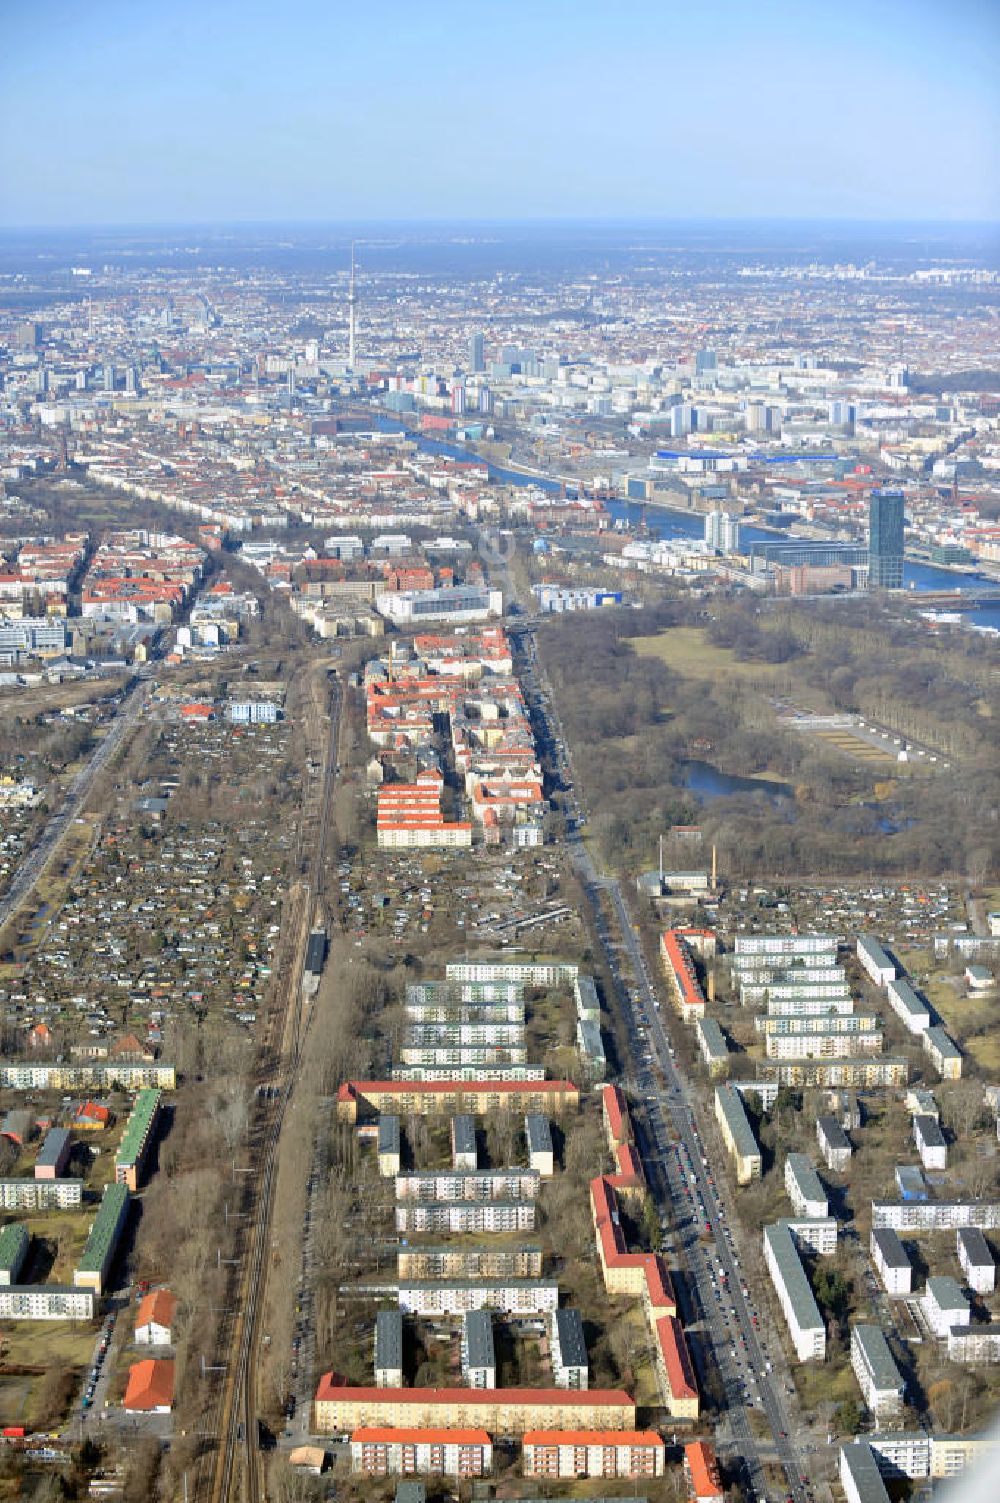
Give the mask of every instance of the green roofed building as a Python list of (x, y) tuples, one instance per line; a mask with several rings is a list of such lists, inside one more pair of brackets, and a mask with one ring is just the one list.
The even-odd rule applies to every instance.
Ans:
[(160, 1110), (161, 1090), (153, 1088), (144, 1088), (138, 1092), (132, 1112), (128, 1120), (115, 1160), (115, 1176), (118, 1183), (126, 1186), (133, 1192), (137, 1191), (144, 1163), (155, 1135)]
[(130, 1192), (126, 1184), (114, 1183), (106, 1187), (101, 1205), (93, 1223), (79, 1264), (74, 1272), (73, 1282), (76, 1287), (91, 1288), (99, 1296), (103, 1294), (105, 1285), (129, 1211)]
[(17, 1283), (19, 1275), (26, 1259), (30, 1243), (30, 1238), (26, 1227), (19, 1223), (9, 1223), (0, 1230), (0, 1285), (9, 1286)]

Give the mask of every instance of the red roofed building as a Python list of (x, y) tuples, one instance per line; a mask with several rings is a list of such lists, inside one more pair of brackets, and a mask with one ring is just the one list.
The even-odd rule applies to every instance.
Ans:
[(653, 1431), (533, 1430), (523, 1436), (523, 1469), (526, 1476), (564, 1479), (585, 1477), (618, 1478), (657, 1477), (664, 1474), (665, 1448), (662, 1438)]
[(176, 1314), (177, 1299), (168, 1289), (162, 1288), (148, 1293), (140, 1303), (136, 1317), (135, 1338), (136, 1344), (157, 1345), (170, 1345), (172, 1338), (172, 1332)]
[(699, 1411), (699, 1396), (693, 1366), (681, 1323), (675, 1316), (667, 1315), (656, 1321), (656, 1365), (664, 1402), (669, 1414), (676, 1418), (697, 1418)]
[(684, 1471), (689, 1484), (691, 1503), (723, 1503), (724, 1493), (715, 1452), (711, 1445), (703, 1441), (697, 1441), (684, 1446)]
[(111, 1124), (111, 1113), (108, 1108), (98, 1103), (88, 1101), (81, 1104), (74, 1113), (73, 1124), (76, 1128), (86, 1130), (102, 1130)]
[(485, 1430), (472, 1428), (443, 1428), (425, 1429), (378, 1427), (366, 1427), (355, 1430), (351, 1436), (351, 1463), (353, 1472), (371, 1476), (426, 1474), (437, 1474), (476, 1478), (492, 1472), (493, 1452), (491, 1437)]
[(519, 1437), (531, 1429), (595, 1429), (603, 1431), (628, 1431), (635, 1426), (635, 1404), (628, 1394), (619, 1390), (542, 1388), (455, 1388), (363, 1387), (345, 1386), (325, 1373), (318, 1386), (313, 1405), (313, 1429), (325, 1434), (369, 1428), (418, 1430), (483, 1429), (496, 1436)]
[(661, 958), (670, 981), (675, 1003), (684, 1021), (689, 1022), (704, 1016), (706, 1003), (687, 946), (687, 941), (682, 931), (666, 930), (661, 937), (660, 944)]
[(150, 1359), (141, 1360), (130, 1367), (123, 1405), (126, 1412), (158, 1413), (169, 1413), (173, 1403), (174, 1387), (174, 1361), (169, 1359)]

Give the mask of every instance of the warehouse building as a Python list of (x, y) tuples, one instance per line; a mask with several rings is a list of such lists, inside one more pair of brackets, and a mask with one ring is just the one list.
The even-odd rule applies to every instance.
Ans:
[(905, 1396), (905, 1384), (891, 1353), (881, 1328), (871, 1324), (856, 1324), (851, 1329), (851, 1361), (865, 1404), (878, 1424), (900, 1414)]
[(740, 1095), (732, 1086), (725, 1084), (717, 1087), (715, 1093), (715, 1115), (720, 1127), (723, 1139), (735, 1163), (737, 1183), (744, 1186), (761, 1177), (762, 1168), (761, 1151)]
[(893, 1296), (910, 1295), (912, 1288), (912, 1265), (897, 1232), (890, 1228), (873, 1228), (870, 1237), (870, 1250), (873, 1262), (888, 1294)]
[(826, 1218), (829, 1213), (828, 1197), (811, 1162), (804, 1153), (789, 1153), (786, 1157), (784, 1176), (785, 1187), (797, 1215), (812, 1218)]
[(792, 1235), (787, 1226), (779, 1224), (765, 1227), (763, 1236), (765, 1261), (787, 1323), (798, 1361), (824, 1360), (827, 1333)]

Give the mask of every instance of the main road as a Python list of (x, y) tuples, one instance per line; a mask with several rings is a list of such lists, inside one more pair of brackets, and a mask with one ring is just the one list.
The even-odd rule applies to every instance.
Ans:
[[(783, 1366), (776, 1351), (773, 1361), (766, 1351), (715, 1178), (722, 1182), (722, 1167), (709, 1164), (709, 1147), (698, 1130), (690, 1087), (677, 1063), (661, 1017), (659, 1000), (618, 881), (598, 873), (575, 819), (569, 819), (568, 838), (570, 856), (593, 909), (598, 936), (615, 984), (622, 1016), (632, 1040), (647, 1040), (650, 1065), (655, 1057), (662, 1085), (651, 1068), (640, 1071), (639, 1084), (644, 1095), (645, 1139), (640, 1145), (662, 1222), (676, 1227), (694, 1284), (694, 1291), (726, 1390), (726, 1413), (733, 1450), (743, 1457), (751, 1490), (760, 1501), (771, 1497), (764, 1471), (763, 1450), (749, 1423), (747, 1405), (758, 1406), (774, 1436), (766, 1449), (784, 1469), (787, 1495), (797, 1503), (806, 1503), (812, 1497), (805, 1464), (793, 1440), (785, 1400), (775, 1369)], [(547, 751), (558, 783), (567, 791), (573, 789), (568, 752), (535, 651), (531, 628), (515, 634), (522, 661), (518, 666), (543, 748)], [(634, 983), (628, 986), (602, 908), (602, 894), (607, 896)], [(693, 1228), (696, 1208), (701, 1212), (708, 1242)]]

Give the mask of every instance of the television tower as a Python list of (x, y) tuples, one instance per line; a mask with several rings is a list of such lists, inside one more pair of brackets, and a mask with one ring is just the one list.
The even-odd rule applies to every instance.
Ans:
[(349, 369), (353, 372), (355, 364), (356, 334), (356, 292), (355, 269), (355, 244), (352, 240), (351, 255), (351, 265), (348, 306), (349, 312), (349, 342), (348, 363)]

